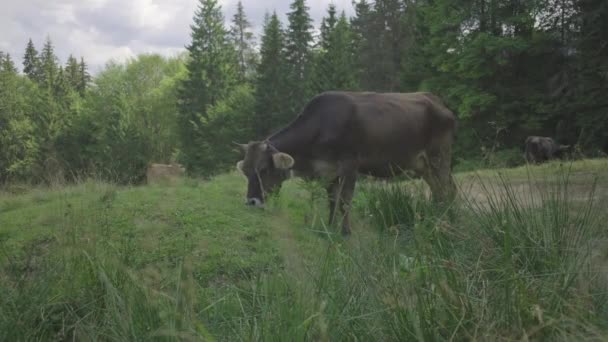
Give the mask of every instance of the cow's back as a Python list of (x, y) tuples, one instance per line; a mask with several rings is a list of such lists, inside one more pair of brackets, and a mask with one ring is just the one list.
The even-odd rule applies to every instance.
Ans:
[(453, 134), (455, 129), (456, 119), (453, 113), (442, 104), (441, 100), (430, 93), (387, 93), (385, 94), (362, 94), (355, 96), (356, 108), (355, 114), (358, 125), (359, 142), (362, 151), (368, 151), (372, 154), (394, 156), (400, 155), (411, 157), (428, 147), (437, 138)]
[(375, 93), (327, 92), (316, 97), (307, 105), (300, 118), (301, 131), (314, 132), (313, 143), (305, 148), (316, 151), (314, 158), (329, 159), (341, 159), (356, 156), (362, 163), (372, 168), (385, 167), (387, 160), (407, 168), (416, 156), (440, 139), (452, 139), (456, 124), (455, 115), (443, 104), (439, 98), (429, 93)]

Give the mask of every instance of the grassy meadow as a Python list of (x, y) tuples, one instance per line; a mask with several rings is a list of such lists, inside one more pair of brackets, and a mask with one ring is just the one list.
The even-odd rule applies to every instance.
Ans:
[(427, 200), (426, 188), (417, 180), (384, 183), (365, 180), (359, 183), (353, 206), (353, 235), (343, 239), (338, 228), (326, 226), (327, 212), (324, 189), (292, 179), (263, 211), (244, 206), (245, 179), (235, 172), (206, 181), (187, 179), (178, 184), (121, 187), (91, 180), (75, 185), (49, 188), (7, 187), (0, 194), (0, 341), (202, 341), (413, 341), (470, 340), (607, 341), (608, 333), (608, 159), (599, 159), (456, 174), (461, 196), (448, 208), (438, 208)]

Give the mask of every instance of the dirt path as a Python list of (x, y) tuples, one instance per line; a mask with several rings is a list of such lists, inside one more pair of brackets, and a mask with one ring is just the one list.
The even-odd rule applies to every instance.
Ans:
[(583, 203), (589, 201), (592, 197), (594, 201), (602, 201), (608, 198), (608, 183), (600, 181), (594, 184), (594, 175), (586, 173), (573, 174), (567, 182), (553, 178), (547, 178), (539, 180), (516, 180), (512, 181), (508, 179), (504, 181), (496, 177), (469, 177), (459, 181), (458, 183), (460, 194), (464, 201), (477, 205), (486, 205), (491, 201), (496, 201), (501, 202), (507, 200), (511, 197), (515, 198), (517, 202), (526, 206), (533, 206), (540, 203), (545, 198), (552, 198), (558, 196), (565, 200)]

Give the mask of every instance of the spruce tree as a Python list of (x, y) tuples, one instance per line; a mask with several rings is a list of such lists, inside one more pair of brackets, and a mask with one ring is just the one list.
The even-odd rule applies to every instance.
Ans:
[(356, 78), (353, 72), (355, 68), (355, 56), (352, 44), (352, 33), (349, 22), (344, 12), (342, 12), (330, 37), (330, 43), (328, 51), (328, 56), (332, 71), (330, 75), (332, 76), (331, 82), (334, 89), (341, 90), (353, 90), (358, 87)]
[(413, 14), (413, 7), (418, 6), (418, 2), (398, 0), (377, 0), (372, 3), (365, 0), (359, 0), (355, 5), (355, 16), (351, 22), (353, 34), (353, 38), (357, 59), (357, 72), (361, 88), (373, 91), (399, 91), (401, 80), (400, 73), (405, 54), (412, 40), (408, 29), (411, 20), (407, 17), (411, 8)]
[(75, 58), (70, 54), (67, 61), (64, 71), (65, 73), (65, 77), (69, 85), (73, 90), (78, 91), (80, 82), (80, 67), (76, 58)]
[(81, 96), (84, 96), (88, 84), (91, 80), (91, 77), (88, 71), (88, 67), (86, 63), (85, 62), (83, 57), (82, 56), (79, 64), (77, 89), (76, 87), (76, 89)]
[(41, 82), (42, 80), (40, 61), (37, 51), (31, 39), (28, 41), (23, 59), (23, 70), (24, 74), (30, 78), (30, 80), (37, 82)]
[(240, 0), (237, 5), (237, 11), (233, 18), (230, 32), (236, 51), (238, 59), (238, 76), (240, 81), (244, 81), (252, 76), (255, 69), (256, 55), (254, 48), (255, 44), (254, 34), (251, 30), (252, 27), (244, 11), (244, 8)]
[(9, 73), (15, 75), (18, 71), (9, 53), (4, 54), (0, 50), (0, 69), (2, 72)]
[(580, 144), (588, 149), (595, 147), (608, 153), (608, 101), (606, 97), (608, 93), (608, 23), (605, 18), (608, 14), (608, 2), (599, 0), (577, 0), (575, 4), (577, 12), (576, 17), (578, 24), (579, 37), (576, 46), (577, 53), (576, 60), (576, 71), (574, 76), (579, 80), (570, 86), (575, 89), (566, 100), (565, 106), (569, 109), (565, 114), (569, 116), (573, 113), (579, 113), (577, 118), (580, 128)]
[(378, 55), (376, 75), (380, 76), (376, 85), (379, 89), (389, 91), (399, 91), (401, 66), (403, 62), (402, 58), (411, 40), (411, 36), (406, 24), (407, 9), (406, 4), (403, 0), (376, 0), (374, 8), (376, 26), (381, 34), (381, 38), (375, 41), (382, 44), (377, 51), (385, 52)]
[(356, 66), (353, 72), (356, 76), (360, 88), (364, 90), (371, 90), (366, 79), (365, 79), (369, 65), (373, 64), (373, 41), (371, 7), (370, 3), (366, 0), (360, 0), (354, 4), (355, 8), (355, 16), (351, 20), (351, 28), (352, 32), (353, 48), (356, 56), (355, 65)]
[(328, 7), (327, 17), (322, 18), (320, 30), (320, 45), (322, 49), (327, 49), (330, 43), (331, 38), (330, 37), (335, 27), (338, 20), (336, 8), (335, 4), (331, 3)]
[(313, 92), (309, 89), (308, 78), (311, 66), (311, 45), (313, 40), (312, 31), (312, 20), (309, 14), (309, 10), (305, 0), (295, 0), (290, 6), (291, 10), (288, 14), (288, 26), (286, 36), (286, 57), (288, 68), (288, 74), (291, 92), (289, 110), (294, 114), (301, 110), (303, 105), (308, 101)]
[(180, 111), (178, 119), (184, 164), (190, 172), (199, 173), (204, 173), (213, 167), (207, 159), (208, 155), (204, 152), (206, 148), (212, 148), (213, 142), (206, 140), (205, 124), (208, 113), (208, 109), (222, 99), (236, 82), (236, 67), (237, 61), (234, 50), (230, 40), (229, 34), (224, 25), (224, 18), (217, 0), (199, 0), (200, 2), (193, 18), (194, 23), (191, 27), (191, 43), (186, 47), (190, 56), (186, 66), (188, 73), (187, 78), (180, 83), (178, 99)]
[(54, 52), (54, 48), (52, 43), (49, 37), (47, 37), (43, 48), (40, 54), (40, 63), (42, 74), (42, 84), (47, 87), (52, 88), (58, 73), (58, 60)]
[(67, 98), (70, 92), (70, 86), (69, 81), (65, 72), (62, 66), (59, 66), (57, 70), (57, 75), (54, 82), (53, 87), (53, 93), (57, 102), (63, 103), (67, 103), (68, 99)]
[(289, 121), (290, 114), (286, 107), (288, 94), (287, 90), (286, 67), (286, 63), (284, 53), (285, 39), (281, 23), (276, 13), (270, 15), (266, 15), (264, 25), (260, 53), (260, 62), (257, 68), (255, 94), (256, 106), (255, 110), (256, 120), (254, 119), (256, 135), (261, 138), (271, 133), (273, 129), (285, 124)]
[(333, 25), (327, 25), (333, 21), (331, 18), (335, 15), (335, 8), (330, 7), (328, 10), (328, 15), (323, 21), (321, 28), (322, 34), (320, 44), (322, 48), (316, 52), (313, 74), (313, 79), (311, 83), (316, 93), (332, 90), (354, 90), (358, 88), (358, 84), (356, 76), (353, 72), (356, 68), (354, 53), (352, 42), (353, 39), (350, 24), (343, 11), (339, 18), (335, 18)]

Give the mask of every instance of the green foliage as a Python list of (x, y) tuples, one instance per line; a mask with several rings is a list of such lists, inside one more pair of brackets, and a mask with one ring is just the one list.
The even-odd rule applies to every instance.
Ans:
[(257, 68), (257, 73), (255, 81), (255, 113), (254, 128), (257, 139), (261, 139), (272, 132), (272, 130), (289, 121), (290, 112), (287, 107), (289, 95), (287, 73), (287, 66), (284, 53), (285, 43), (285, 38), (281, 23), (276, 13), (266, 16), (264, 26), (260, 51), (260, 62)]
[(23, 59), (23, 70), (24, 74), (28, 76), (32, 81), (38, 82), (42, 82), (42, 73), (38, 52), (35, 47), (31, 39), (28, 41)]
[(179, 100), (180, 108), (178, 120), (179, 135), (181, 139), (182, 162), (191, 174), (202, 174), (211, 169), (213, 165), (205, 164), (206, 159), (200, 147), (192, 143), (193, 141), (202, 142), (212, 142), (205, 137), (208, 132), (205, 127), (201, 125), (200, 117), (207, 119), (209, 109), (223, 99), (236, 83), (237, 60), (234, 49), (230, 42), (229, 33), (224, 26), (224, 18), (217, 0), (201, 0), (194, 17), (194, 23), (191, 27), (192, 42), (187, 46), (189, 57), (186, 66), (188, 72), (187, 76), (181, 83), (179, 90)]
[(328, 17), (324, 18), (321, 30), (321, 40), (319, 44), (320, 49), (315, 53), (314, 64), (314, 71), (311, 77), (311, 86), (315, 93), (333, 90), (354, 90), (358, 87), (356, 75), (354, 72), (355, 66), (355, 55), (352, 49), (352, 34), (349, 23), (344, 13), (341, 14), (339, 18), (335, 17), (335, 7), (330, 6), (328, 10)]
[(251, 24), (246, 16), (242, 2), (240, 0), (237, 4), (237, 10), (232, 20), (232, 25), (230, 31), (231, 38), (235, 48), (238, 60), (238, 65), (239, 81), (251, 80), (255, 73), (255, 68), (258, 56), (255, 50), (255, 39)]
[(575, 19), (580, 25), (580, 39), (575, 42), (576, 55), (572, 62), (573, 66), (565, 72), (566, 78), (575, 77), (577, 81), (571, 82), (563, 81), (567, 96), (563, 98), (559, 105), (566, 107), (569, 113), (563, 113), (565, 118), (571, 117), (575, 113), (577, 124), (580, 130), (578, 143), (588, 149), (595, 148), (601, 149), (606, 153), (608, 149), (608, 122), (606, 114), (608, 103), (604, 95), (608, 89), (608, 24), (602, 18), (608, 14), (608, 4), (604, 1), (581, 1), (574, 1), (577, 10)]
[[(576, 1), (515, 3), (509, 2), (464, 2), (444, 0), (418, 4), (413, 22), (416, 41), (404, 66), (407, 75), (420, 79), (419, 84), (422, 89), (432, 91), (442, 96), (461, 118), (460, 131), (473, 129), (477, 137), (473, 140), (458, 141), (460, 151), (466, 151), (480, 141), (495, 140), (495, 126), (503, 127), (503, 133), (498, 139), (502, 146), (509, 148), (519, 147), (528, 134), (558, 136), (564, 143), (589, 145), (591, 139), (596, 145), (602, 146), (602, 138), (580, 123), (572, 121), (573, 112), (587, 113), (575, 116), (593, 122), (600, 132), (605, 121), (590, 113), (603, 106), (598, 97), (584, 99), (575, 89), (580, 89), (580, 68), (576, 65), (583, 49), (574, 46), (575, 16), (584, 14), (575, 10)], [(541, 26), (535, 26), (535, 19), (540, 12)], [(415, 86), (416, 82), (407, 81), (408, 87)], [(580, 26), (584, 33), (590, 29)], [(597, 46), (599, 38), (592, 38)], [(470, 158), (465, 152), (461, 157)]]
[(42, 78), (40, 82), (41, 87), (47, 87), (51, 89), (55, 86), (55, 82), (57, 81), (58, 73), (58, 60), (56, 56), (54, 51), (54, 47), (49, 37), (47, 37), (43, 48), (41, 51), (39, 58), (40, 62), (40, 66), (42, 74)]
[(79, 64), (78, 81), (76, 88), (76, 90), (81, 94), (79, 95), (84, 96), (87, 87), (91, 79), (91, 77), (89, 73), (88, 72), (88, 67), (86, 63), (85, 62), (83, 57), (81, 57), (81, 60)]
[(358, 58), (358, 66), (359, 82), (362, 89), (372, 91), (397, 91), (400, 85), (400, 74), (403, 55), (411, 40), (410, 34), (405, 26), (405, 19), (407, 12), (413, 4), (406, 6), (403, 1), (395, 0), (378, 0), (371, 3), (365, 0), (361, 0), (355, 4), (356, 15), (352, 23), (355, 34), (355, 53)]
[(76, 118), (70, 130), (60, 138), (62, 157), (75, 175), (90, 174), (122, 183), (143, 182), (146, 168), (150, 162), (169, 163), (178, 146), (177, 127), (177, 105), (175, 101), (178, 82), (182, 79), (185, 72), (183, 64), (179, 58), (167, 59), (157, 55), (142, 55), (124, 65), (110, 64), (95, 78), (95, 87), (90, 90), (85, 99), (76, 101), (72, 110), (76, 112)]
[(8, 53), (4, 55), (1, 50), (0, 52), (0, 71), (2, 72), (6, 72), (12, 74), (16, 74), (18, 70), (17, 69), (11, 57)]
[(291, 11), (287, 13), (288, 23), (285, 35), (285, 57), (287, 69), (289, 98), (285, 110), (292, 119), (302, 109), (304, 105), (312, 95), (311, 91), (308, 86), (312, 65), (311, 45), (313, 40), (312, 32), (313, 26), (306, 0), (294, 0), (290, 6)]
[(200, 151), (200, 159), (201, 171), (205, 174), (212, 174), (216, 172), (226, 171), (234, 167), (238, 154), (234, 152), (235, 147), (234, 142), (251, 140), (255, 138), (253, 132), (254, 123), (252, 114), (255, 107), (255, 100), (250, 86), (244, 85), (235, 88), (228, 97), (209, 108), (207, 116), (200, 116), (197, 126), (206, 133), (199, 135), (202, 139), (193, 141)]
[(13, 181), (25, 181), (35, 179), (39, 176), (40, 140), (36, 124), (33, 120), (36, 114), (35, 100), (38, 95), (38, 88), (28, 79), (20, 76), (10, 68), (6, 69), (4, 65), (0, 69), (0, 147), (0, 182)]

